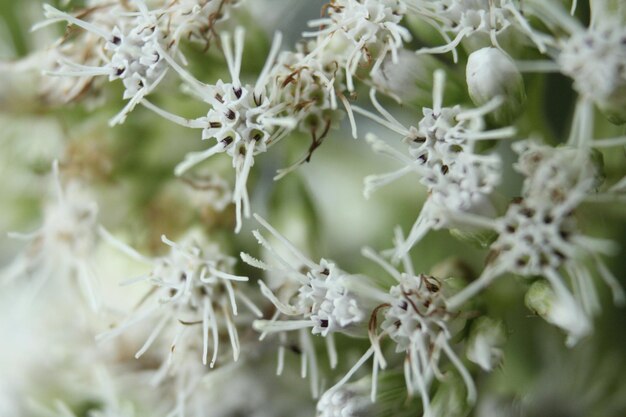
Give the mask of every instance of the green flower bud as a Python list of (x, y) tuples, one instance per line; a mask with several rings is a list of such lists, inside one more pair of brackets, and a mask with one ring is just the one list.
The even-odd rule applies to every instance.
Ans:
[(485, 47), (470, 54), (466, 68), (466, 78), (469, 94), (475, 105), (481, 106), (499, 97), (503, 100), (502, 104), (489, 115), (493, 122), (500, 125), (510, 124), (521, 113), (526, 97), (523, 79), (513, 60), (505, 52), (493, 47)]
[(528, 308), (534, 311), (548, 322), (562, 329), (567, 332), (568, 336), (566, 343), (570, 348), (582, 338), (588, 335), (592, 330), (592, 323), (579, 304), (564, 288), (553, 289), (546, 281), (538, 281), (533, 284), (528, 291), (525, 297), (525, 302)]

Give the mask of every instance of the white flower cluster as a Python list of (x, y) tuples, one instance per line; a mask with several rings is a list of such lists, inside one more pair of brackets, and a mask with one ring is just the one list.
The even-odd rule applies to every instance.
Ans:
[(488, 197), (500, 182), (501, 162), (497, 154), (483, 155), (475, 151), (477, 141), (511, 137), (516, 131), (512, 128), (506, 128), (487, 130), (483, 115), (499, 105), (499, 100), (495, 100), (478, 109), (462, 110), (460, 106), (442, 107), (444, 74), (436, 72), (433, 96), (433, 109), (424, 108), (422, 117), (416, 127), (405, 128), (378, 104), (372, 90), (371, 99), (385, 119), (379, 117), (359, 108), (354, 109), (370, 117), (403, 136), (409, 148), (405, 155), (370, 135), (369, 140), (375, 151), (388, 155), (403, 162), (406, 166), (397, 171), (382, 175), (368, 177), (365, 181), (365, 195), (367, 196), (375, 189), (411, 172), (417, 172), (421, 177), (420, 182), (427, 187), (429, 197), (408, 236), (406, 242), (399, 246), (396, 256), (398, 259), (409, 251), (429, 230), (449, 227), (454, 224), (456, 219), (467, 213), (493, 211)]
[[(567, 347), (590, 335), (603, 303), (595, 281), (604, 280), (617, 304), (626, 303), (626, 295), (603, 257), (616, 254), (616, 243), (596, 236), (585, 218), (586, 204), (624, 204), (626, 180), (613, 161), (606, 185), (602, 149), (626, 145), (626, 136), (594, 139), (596, 132), (616, 131), (607, 124), (626, 121), (626, 20), (594, 5), (587, 29), (556, 0), (437, 0), (330, 0), (293, 49), (285, 49), (281, 32), (275, 31), (264, 62), (246, 62), (259, 51), (255, 21), (236, 0), (87, 0), (83, 9), (63, 11), (46, 4), (38, 30), (63, 21), (66, 35), (52, 43), (38, 67), (45, 105), (62, 105), (99, 95), (106, 106), (104, 77), (121, 83), (126, 104), (109, 125), (150, 118), (169, 127), (151, 126), (147, 134), (132, 124), (115, 128), (118, 135), (155, 136), (154, 144), (114, 145), (82, 162), (69, 140), (63, 159), (52, 164), (54, 197), (44, 204), (42, 227), (30, 234), (10, 234), (28, 243), (3, 272), (10, 284), (23, 283), (35, 296), (49, 281), (75, 283), (97, 318), (110, 321), (107, 329), (78, 313), (89, 337), (116, 352), (111, 380), (129, 378), (139, 399), (148, 385), (159, 398), (147, 407), (126, 407), (114, 389), (103, 388), (102, 408), (88, 410), (89, 417), (152, 414), (170, 417), (245, 415), (301, 415), (301, 403), (287, 411), (258, 396), (275, 388), (264, 373), (268, 355), (278, 354), (276, 371), (295, 394), (283, 403), (305, 401), (285, 370), (298, 355), (301, 378), (308, 378), (319, 417), (371, 415), (466, 415), (478, 399), (475, 375), (498, 367), (505, 354), (506, 328), (480, 296), (497, 278), (513, 275), (526, 277), (525, 300), (530, 310), (567, 333)], [(312, 175), (306, 186), (288, 177), (276, 186), (266, 174), (284, 162), (273, 148), (279, 141), (291, 164), (275, 173), (277, 181), (306, 163), (340, 125), (344, 110), (350, 124), (351, 146), (363, 146), (367, 158), (388, 157), (400, 167), (383, 174), (357, 158), (337, 159), (354, 171), (363, 166), (367, 173), (363, 194), (369, 199), (380, 187), (392, 191), (400, 178), (421, 188), (418, 207), (403, 212), (413, 224), (405, 234), (399, 225), (393, 231), (393, 248), (377, 252), (361, 241), (362, 255), (386, 272), (382, 275), (349, 255), (355, 248), (331, 241), (332, 261), (318, 255), (327, 247), (311, 244), (326, 231), (306, 188), (328, 178), (338, 186), (322, 196), (333, 199), (332, 209), (368, 216), (367, 208), (342, 202), (336, 166), (322, 166), (324, 176)], [(546, 99), (524, 84), (523, 71), (558, 71), (571, 78), (578, 97), (568, 139), (524, 108)], [(136, 291), (142, 295), (122, 308), (106, 299), (99, 283), (111, 273), (106, 264), (123, 270), (122, 294)], [(480, 243), (484, 263), (452, 247), (428, 252), (426, 236), (446, 229), (463, 244)], [(179, 127), (199, 130), (200, 141), (210, 144), (183, 156), (169, 136)], [(218, 396), (238, 385), (235, 376), (258, 366), (258, 376), (246, 376), (250, 403), (231, 393), (223, 397), (224, 407), (213, 407), (203, 388)], [(89, 182), (81, 169), (100, 158), (113, 166), (108, 176)], [(413, 262), (429, 253), (452, 255), (468, 262), (462, 266), (449, 259), (428, 270), (432, 259)], [(53, 411), (39, 406), (39, 414), (73, 416), (78, 410), (59, 402)], [(85, 189), (113, 189), (99, 209)], [(251, 232), (258, 246), (243, 231), (252, 216), (264, 229)], [(370, 216), (367, 220), (377, 227), (406, 219)], [(386, 136), (370, 130), (361, 115), (392, 133)], [(302, 153), (301, 133), (310, 136), (309, 148), (293, 163), (290, 155)], [(383, 104), (382, 94), (399, 102), (405, 110)], [(147, 230), (125, 229), (131, 216)], [(220, 171), (219, 157), (227, 161), (229, 178)], [(182, 84), (183, 104), (170, 86)], [(111, 257), (96, 268), (91, 264), (97, 256)], [(387, 238), (377, 235), (374, 247), (384, 247)], [(371, 376), (360, 375), (371, 358)], [(545, 140), (517, 138), (521, 135), (546, 136)], [(135, 262), (142, 273), (136, 276), (128, 263)], [(135, 367), (128, 365), (130, 356), (142, 361)], [(320, 365), (324, 356), (333, 372)]]

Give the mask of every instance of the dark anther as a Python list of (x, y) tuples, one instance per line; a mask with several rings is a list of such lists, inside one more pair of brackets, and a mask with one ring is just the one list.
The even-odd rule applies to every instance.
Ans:
[(407, 302), (403, 300), (400, 304), (399, 306), (401, 309), (406, 311), (408, 307), (408, 303)]
[(516, 230), (516, 226), (514, 225), (508, 224), (505, 228), (505, 230), (509, 233), (514, 233)]
[(327, 319), (324, 319), (320, 320), (320, 326), (323, 328), (327, 328), (329, 324), (329, 321)]
[(222, 126), (223, 125), (219, 122), (210, 122), (209, 124), (210, 128), (221, 128)]
[(445, 176), (448, 173), (449, 169), (450, 168), (446, 165), (442, 165), (441, 170), (441, 171)]
[(116, 70), (116, 74), (117, 76), (121, 76), (124, 73), (125, 69), (126, 68), (120, 67), (122, 68), (117, 68)]
[(231, 120), (234, 120), (236, 116), (235, 112), (231, 109), (230, 108), (226, 114), (226, 117)]
[(233, 141), (233, 138), (230, 136), (228, 136), (226, 137), (220, 141), (224, 146), (225, 147), (229, 146)]
[(530, 218), (534, 216), (535, 214), (535, 210), (531, 208), (525, 207), (520, 210), (521, 214), (528, 218)]
[[(438, 292), (440, 288), (440, 286), (439, 284), (434, 277), (430, 277), (424, 280), (427, 289), (431, 292)], [(435, 280), (434, 282), (431, 280)]]
[(242, 94), (242, 90), (239, 86), (238, 88), (234, 88), (234, 93), (235, 95), (238, 99), (241, 98)]
[(218, 102), (223, 103), (223, 97), (218, 93), (216, 93), (215, 97), (217, 101), (220, 101)]
[(427, 156), (425, 154), (421, 154), (423, 155), (420, 155), (417, 159), (421, 161), (423, 163), (427, 162)]
[(142, 88), (144, 87), (144, 84), (142, 80), (139, 80), (138, 85), (141, 89)]
[(121, 43), (121, 38), (117, 36), (114, 36), (111, 41), (113, 44), (118, 45)]
[(544, 223), (548, 224), (552, 223), (553, 219), (552, 215), (546, 214), (543, 219)]
[(326, 268), (320, 273), (327, 276), (331, 273), (330, 272), (328, 268), (327, 268)]

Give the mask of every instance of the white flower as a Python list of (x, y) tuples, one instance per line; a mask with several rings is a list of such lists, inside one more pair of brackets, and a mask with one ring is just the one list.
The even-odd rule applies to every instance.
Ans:
[[(481, 35), (488, 37), (493, 46), (499, 47), (498, 37), (510, 28), (514, 28), (518, 32), (529, 38), (541, 52), (545, 51), (548, 37), (538, 32), (531, 27), (518, 6), (514, 0), (437, 0), (433, 1), (413, 0), (405, 0), (409, 10), (415, 12), (430, 25), (434, 26), (447, 42), (445, 45), (431, 48), (422, 48), (417, 52), (434, 54), (452, 52), (456, 63), (458, 59), (456, 48), (463, 39)], [(453, 35), (453, 39), (448, 36), (449, 33)]]
[(142, 99), (154, 89), (166, 74), (168, 67), (159, 50), (169, 49), (168, 33), (161, 30), (158, 15), (148, 10), (144, 2), (140, 0), (135, 2), (138, 11), (133, 14), (116, 7), (103, 9), (105, 14), (109, 14), (108, 19), (115, 22), (113, 27), (101, 26), (60, 11), (48, 5), (44, 5), (46, 20), (39, 24), (35, 28), (62, 21), (78, 26), (102, 39), (102, 43), (97, 45), (95, 53), (101, 60), (101, 66), (92, 66), (76, 63), (63, 59), (61, 69), (49, 73), (54, 75), (84, 78), (99, 75), (107, 75), (110, 81), (121, 79), (125, 88), (123, 98), (130, 100), (122, 111), (110, 121), (111, 125), (123, 122), (128, 114)]
[(369, 176), (365, 180), (365, 197), (369, 196), (372, 191), (414, 171), (420, 175), (420, 182), (427, 187), (429, 197), (403, 245), (398, 246), (397, 259), (410, 250), (429, 230), (448, 227), (464, 220), (465, 215), (492, 210), (488, 196), (500, 182), (501, 161), (497, 154), (484, 155), (476, 153), (474, 149), (477, 142), (482, 140), (508, 138), (516, 131), (511, 127), (485, 131), (484, 115), (497, 108), (501, 101), (497, 98), (476, 109), (463, 110), (460, 106), (442, 107), (444, 72), (436, 71), (433, 92), (433, 109), (424, 108), (422, 118), (417, 125), (407, 129), (381, 107), (375, 98), (374, 89), (370, 95), (372, 102), (384, 119), (355, 106), (355, 111), (370, 117), (384, 126), (404, 136), (404, 140), (409, 146), (406, 155), (371, 135), (366, 137), (375, 151), (401, 161), (405, 166), (396, 171), (385, 174)]
[(239, 0), (178, 0), (174, 2), (166, 1), (167, 7), (164, 11), (169, 14), (170, 24), (173, 29), (172, 38), (177, 40), (186, 38), (192, 41), (200, 42), (210, 43), (215, 32), (215, 26), (219, 23), (228, 19), (232, 8), (238, 5)]
[[(293, 323), (276, 321), (269, 322), (257, 321), (255, 327), (264, 331), (280, 331), (283, 326), (291, 328), (301, 328), (312, 327), (312, 334), (320, 334), (325, 337), (334, 332), (341, 331), (353, 324), (361, 322), (364, 318), (365, 314), (358, 305), (355, 295), (350, 293), (347, 287), (348, 274), (341, 270), (333, 263), (321, 258), (319, 263), (312, 262), (264, 220), (259, 216), (255, 215), (256, 219), (276, 238), (286, 246), (293, 258), (291, 263), (278, 254), (258, 231), (253, 232), (259, 242), (277, 257), (277, 265), (267, 264), (242, 253), (242, 258), (253, 266), (259, 267), (267, 271), (287, 272), (290, 279), (300, 284), (296, 293), (289, 295), (286, 302), (280, 301), (263, 282), (259, 281), (263, 293), (277, 308), (281, 313), (290, 316), (299, 316), (311, 322), (294, 321)], [(294, 305), (287, 304), (293, 301)]]
[[(276, 290), (280, 291), (277, 296), (261, 279), (259, 283), (263, 295), (274, 304), (277, 310), (270, 320), (256, 320), (252, 326), (262, 333), (262, 339), (268, 333), (281, 332), (281, 338), (285, 337), (283, 332), (299, 329), (301, 341), (306, 354), (302, 358), (303, 362), (308, 361), (312, 369), (312, 390), (316, 398), (318, 386), (315, 354), (312, 350), (312, 341), (306, 329), (311, 328), (311, 333), (325, 336), (331, 367), (335, 367), (337, 363), (337, 355), (334, 339), (334, 332), (345, 332), (365, 319), (365, 312), (355, 294), (349, 290), (351, 276), (341, 270), (333, 263), (322, 258), (317, 264), (303, 254), (290, 242), (259, 216), (255, 215), (256, 219), (279, 241), (284, 245), (288, 252), (287, 258), (277, 252), (259, 231), (253, 232), (259, 243), (275, 257), (269, 264), (253, 258), (245, 253), (241, 254), (243, 260), (251, 265), (269, 272), (286, 274), (286, 283)], [(279, 360), (277, 373), (281, 374), (284, 357), (284, 345), (279, 347)], [(278, 320), (281, 315), (299, 318), (296, 320)]]
[(331, 62), (327, 62), (319, 56), (312, 56), (311, 53), (315, 48), (317, 44), (313, 41), (296, 44), (296, 51), (284, 51), (279, 54), (269, 76), (272, 81), (271, 85), (274, 90), (272, 94), (276, 101), (286, 104), (290, 114), (305, 122), (304, 130), (308, 132), (312, 124), (308, 119), (312, 114), (321, 119), (317, 123), (324, 122), (324, 110), (333, 110), (337, 108), (335, 85), (340, 81), (335, 77), (339, 75)]
[(336, 52), (335, 57), (337, 64), (345, 70), (347, 88), (350, 92), (354, 91), (353, 77), (359, 65), (364, 62), (368, 65), (372, 65), (371, 72), (376, 72), (386, 55), (391, 54), (393, 62), (397, 62), (397, 52), (402, 46), (404, 41), (411, 41), (411, 36), (408, 30), (399, 24), (407, 8), (402, 0), (333, 0), (325, 7), (329, 16), (310, 21), (308, 26), (319, 26), (320, 30), (313, 32), (305, 32), (304, 36), (315, 36), (323, 49), (328, 45)]
[[(565, 34), (553, 41), (557, 50), (553, 53), (556, 64), (556, 69), (573, 79), (575, 89), (583, 98), (596, 103), (613, 122), (622, 123), (626, 120), (626, 70), (623, 63), (626, 59), (626, 28), (623, 21), (623, 13), (618, 10), (612, 12), (604, 1), (593, 2), (591, 20), (587, 28), (560, 7), (552, 2), (530, 0), (530, 6), (537, 11), (534, 13), (548, 25), (560, 29)], [(547, 69), (554, 70), (548, 65)]]
[[(394, 278), (397, 284), (392, 286), (387, 293), (375, 288), (370, 288), (369, 295), (381, 302), (373, 311), (369, 325), (369, 335), (372, 346), (343, 378), (328, 391), (336, 390), (348, 381), (369, 357), (373, 356), (372, 390), (371, 398), (374, 402), (376, 398), (378, 370), (386, 368), (387, 364), (380, 345), (383, 338), (388, 336), (395, 344), (395, 352), (406, 354), (403, 367), (406, 385), (409, 395), (417, 394), (421, 396), (425, 416), (430, 416), (430, 388), (434, 378), (442, 379), (443, 375), (439, 369), (438, 363), (442, 354), (448, 358), (462, 377), (467, 387), (467, 398), (471, 403), (477, 398), (474, 384), (469, 373), (448, 343), (454, 335), (449, 328), (449, 324), (456, 317), (446, 309), (442, 282), (437, 278), (423, 274), (415, 274), (411, 262), (406, 255), (401, 258), (404, 270), (402, 273), (369, 248), (364, 248), (363, 255), (377, 263)], [(395, 235), (395, 244), (404, 240), (398, 228)], [(377, 316), (383, 310), (383, 320), (379, 326)]]
[[(578, 229), (574, 211), (592, 190), (596, 181), (594, 165), (590, 161), (589, 150), (570, 148), (552, 148), (528, 142), (521, 142), (514, 147), (521, 154), (517, 167), (526, 176), (523, 197), (513, 202), (502, 217), (494, 221), (484, 220), (483, 224), (498, 232), (498, 237), (491, 246), (491, 253), (482, 276), (446, 302), (448, 309), (456, 309), (499, 276), (507, 272), (525, 276), (543, 276), (548, 280), (558, 300), (557, 305), (571, 312), (575, 307), (579, 310), (575, 315), (581, 323), (588, 321), (588, 317), (598, 312), (600, 308), (590, 271), (580, 259), (589, 258), (594, 262), (598, 273), (611, 289), (616, 302), (622, 303), (626, 299), (622, 289), (599, 255), (614, 253), (614, 246), (612, 242), (583, 235)], [(570, 277), (575, 291), (571, 293), (563, 281), (561, 269)], [(584, 333), (576, 330), (576, 335), (570, 334), (568, 344), (573, 344)], [(552, 313), (561, 318), (560, 310), (555, 307)], [(561, 321), (553, 316), (550, 321)], [(571, 326), (562, 326), (571, 330)]]
[(626, 93), (626, 40), (626, 28), (624, 24), (613, 18), (609, 17), (601, 20), (597, 19), (597, 24), (591, 26), (585, 30), (578, 30), (569, 37), (561, 41), (560, 50), (557, 60), (562, 72), (574, 80), (574, 88), (583, 96), (590, 99), (617, 116), (622, 119), (626, 118), (623, 108), (626, 104), (623, 97)]
[(37, 231), (24, 234), (10, 232), (9, 236), (30, 241), (28, 249), (19, 255), (4, 273), (9, 281), (14, 281), (29, 275), (34, 275), (33, 294), (37, 293), (51, 276), (63, 279), (70, 278), (76, 280), (92, 309), (97, 310), (100, 304), (97, 288), (97, 279), (90, 263), (98, 241), (97, 205), (81, 183), (74, 181), (69, 182), (66, 186), (62, 186), (59, 174), (58, 162), (53, 162), (53, 184), (56, 195), (45, 205), (43, 224)]
[[(116, 239), (103, 229), (101, 232), (109, 242), (132, 257), (151, 266), (151, 272), (128, 281), (127, 284), (144, 281), (152, 285), (136, 311), (116, 328), (98, 336), (99, 340), (109, 339), (129, 330), (134, 325), (147, 320), (152, 323), (153, 329), (146, 341), (136, 354), (136, 358), (140, 358), (163, 333), (172, 337), (171, 343), (167, 350), (167, 359), (155, 377), (157, 382), (166, 376), (172, 364), (173, 357), (180, 351), (200, 356), (203, 365), (209, 364), (212, 369), (217, 361), (221, 330), (225, 326), (231, 344), (233, 359), (237, 361), (240, 351), (240, 346), (235, 319), (239, 314), (237, 300), (244, 303), (249, 310), (260, 317), (261, 312), (244, 293), (235, 283), (248, 281), (247, 277), (233, 275), (232, 271), (235, 263), (235, 259), (221, 254), (216, 246), (207, 244), (197, 236), (190, 235), (182, 242), (177, 244), (163, 236), (162, 241), (170, 247), (170, 253), (166, 256), (152, 259), (145, 257)], [(209, 363), (209, 338), (212, 338), (212, 357)]]
[(232, 80), (229, 84), (219, 80), (213, 85), (206, 85), (197, 80), (177, 63), (166, 51), (159, 49), (160, 53), (191, 87), (193, 93), (211, 106), (206, 116), (189, 120), (167, 112), (144, 100), (142, 104), (169, 120), (187, 127), (202, 129), (202, 139), (215, 139), (217, 143), (205, 151), (190, 153), (175, 169), (176, 175), (181, 175), (190, 168), (217, 153), (226, 153), (232, 157), (236, 178), (233, 199), (236, 205), (236, 213), (237, 217), (236, 232), (240, 231), (242, 224), (242, 214), (248, 218), (250, 214), (250, 207), (247, 189), (247, 180), (256, 155), (264, 152), (293, 129), (296, 122), (292, 117), (281, 117), (286, 105), (273, 103), (269, 87), (269, 73), (280, 47), (281, 35), (277, 33), (263, 69), (255, 85), (241, 84), (240, 75), (244, 42), (244, 30), (240, 26), (235, 30), (234, 55), (231, 46), (230, 35), (222, 33), (221, 40)]

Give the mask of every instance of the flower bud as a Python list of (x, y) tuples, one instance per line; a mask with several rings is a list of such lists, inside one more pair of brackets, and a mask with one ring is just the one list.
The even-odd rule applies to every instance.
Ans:
[(470, 54), (466, 68), (466, 78), (469, 94), (474, 104), (478, 106), (484, 105), (497, 97), (501, 97), (503, 101), (501, 105), (488, 116), (495, 123), (501, 125), (508, 125), (521, 113), (526, 97), (523, 79), (513, 60), (505, 52), (493, 47), (485, 47)]
[(580, 339), (588, 335), (592, 330), (592, 324), (582, 308), (570, 294), (562, 289), (558, 291), (554, 289), (545, 281), (538, 281), (532, 285), (526, 294), (525, 301), (527, 307), (534, 311), (548, 322), (562, 329), (568, 333), (566, 344), (570, 347), (574, 346)]
[(506, 337), (504, 324), (500, 320), (496, 320), (488, 317), (479, 317), (472, 325), (466, 350), (466, 355), (469, 360), (477, 364), (485, 371), (490, 371), (501, 362), (503, 354), (502, 347), (506, 341)]

